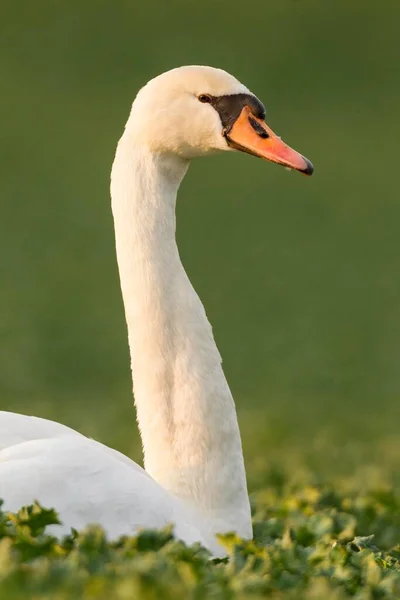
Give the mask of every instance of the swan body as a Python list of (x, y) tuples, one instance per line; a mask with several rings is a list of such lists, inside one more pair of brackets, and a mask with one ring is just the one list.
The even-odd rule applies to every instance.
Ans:
[(53, 532), (59, 535), (92, 523), (100, 523), (111, 538), (133, 533), (141, 527), (159, 527), (173, 522), (176, 535), (188, 543), (201, 542), (217, 557), (225, 554), (214, 535), (234, 530), (245, 539), (252, 536), (251, 517), (240, 436), (234, 402), (222, 369), (220, 356), (202, 303), (191, 285), (180, 259), (175, 237), (175, 206), (178, 189), (192, 158), (219, 151), (241, 150), (310, 174), (313, 169), (311, 163), (280, 140), (264, 122), (264, 107), (254, 95), (231, 75), (219, 69), (192, 66), (175, 69), (151, 80), (137, 95), (122, 137), (118, 145), (111, 176), (111, 192), (118, 264), (127, 325), (137, 416), (144, 452), (145, 470), (122, 454), (63, 425), (44, 419), (0, 411), (0, 494), (7, 510), (16, 510), (36, 499), (58, 511), (62, 525), (53, 525)]

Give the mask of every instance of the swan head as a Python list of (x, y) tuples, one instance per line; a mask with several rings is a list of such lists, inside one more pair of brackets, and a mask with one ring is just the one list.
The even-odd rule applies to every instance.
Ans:
[(208, 154), (212, 152), (238, 150), (280, 164), (308, 175), (312, 175), (313, 167), (310, 161), (284, 143), (270, 128), (265, 121), (265, 111), (263, 103), (234, 77), (221, 69), (203, 66), (185, 66), (168, 71), (149, 81), (139, 92), (134, 102), (126, 127), (126, 133), (135, 137), (135, 143), (144, 144), (153, 152), (172, 153), (188, 160), (194, 157)]

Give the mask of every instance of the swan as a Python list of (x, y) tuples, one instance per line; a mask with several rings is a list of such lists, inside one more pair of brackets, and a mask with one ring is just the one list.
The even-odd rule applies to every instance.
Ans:
[(13, 511), (36, 500), (58, 511), (61, 523), (50, 528), (58, 536), (93, 523), (101, 524), (110, 538), (131, 534), (144, 527), (161, 527), (172, 522), (177, 537), (188, 543), (200, 542), (216, 557), (225, 553), (215, 534), (233, 531), (247, 540), (253, 536), (241, 441), (234, 401), (222, 369), (221, 360), (205, 310), (190, 282), (180, 259), (175, 237), (175, 207), (178, 188), (193, 158), (220, 151), (243, 151), (309, 175), (314, 171), (311, 162), (285, 144), (265, 123), (265, 110), (261, 101), (234, 77), (223, 70), (204, 66), (187, 66), (174, 69), (155, 77), (138, 92), (117, 148), (111, 176), (111, 193), (116, 242), (116, 251), (127, 326), (138, 424), (143, 446), (145, 470), (120, 453), (61, 424), (40, 418), (2, 411), (0, 415), (0, 494), (6, 510)]

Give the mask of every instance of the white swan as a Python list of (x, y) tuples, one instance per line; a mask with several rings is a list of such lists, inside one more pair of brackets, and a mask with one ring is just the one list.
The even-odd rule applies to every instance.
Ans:
[(221, 70), (208, 67), (190, 66), (172, 70), (150, 81), (137, 95), (117, 151), (112, 171), (111, 190), (118, 263), (127, 324), (138, 421), (143, 444), (145, 470), (121, 454), (62, 425), (48, 420), (0, 411), (0, 494), (7, 510), (15, 510), (37, 499), (44, 505), (57, 508), (63, 525), (52, 527), (57, 535), (94, 522), (101, 523), (110, 537), (134, 533), (138, 527), (157, 527), (174, 522), (177, 536), (189, 543), (200, 541), (217, 556), (224, 555), (214, 534), (233, 530), (246, 539), (253, 536), (241, 443), (234, 403), (221, 366), (221, 361), (205, 311), (182, 266), (175, 239), (175, 206), (177, 191), (192, 158), (221, 150), (238, 149), (310, 174), (313, 168), (309, 161), (283, 143), (264, 123), (264, 108), (260, 101), (232, 76)]

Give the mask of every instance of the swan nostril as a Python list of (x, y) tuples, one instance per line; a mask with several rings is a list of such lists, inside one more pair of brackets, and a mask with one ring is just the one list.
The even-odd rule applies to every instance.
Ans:
[(249, 122), (252, 127), (256, 132), (258, 136), (264, 139), (268, 139), (270, 137), (267, 131), (262, 127), (260, 123), (250, 116), (248, 118)]

